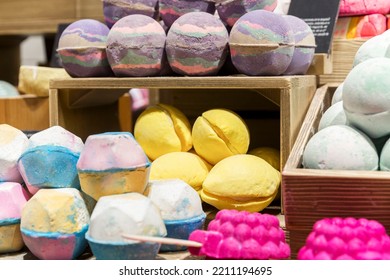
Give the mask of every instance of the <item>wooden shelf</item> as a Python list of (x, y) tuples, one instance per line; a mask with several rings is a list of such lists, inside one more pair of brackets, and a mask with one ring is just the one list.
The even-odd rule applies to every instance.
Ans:
[[(201, 90), (214, 89), (249, 89), (255, 91), (280, 107), (280, 135), (281, 167), (284, 166), (288, 156), (317, 86), (317, 78), (313, 75), (292, 76), (252, 77), (241, 75), (234, 76), (180, 77), (173, 77), (109, 78), (78, 78), (56, 79), (50, 81), (49, 90), (50, 125), (60, 125), (82, 137), (80, 138), (85, 138), (90, 134), (95, 133), (93, 129), (98, 129), (99, 121), (97, 120), (92, 124), (84, 125), (82, 130), (79, 128), (84, 120), (79, 118), (75, 118), (67, 106), (73, 90), (103, 89), (116, 90), (120, 89), (127, 90), (131, 88), (166, 89), (182, 89), (184, 93), (186, 89), (197, 89)], [(97, 93), (91, 97), (95, 102), (101, 98), (107, 98)], [(100, 118), (103, 113), (98, 113)], [(93, 115), (90, 119), (94, 119)]]

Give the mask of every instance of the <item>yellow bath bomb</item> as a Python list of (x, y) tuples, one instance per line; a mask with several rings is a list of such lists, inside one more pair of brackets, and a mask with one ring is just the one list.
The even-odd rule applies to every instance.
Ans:
[(252, 212), (257, 212), (262, 210), (272, 202), (277, 194), (281, 181), (281, 173), (274, 168), (264, 160), (256, 156), (247, 154), (239, 154), (223, 159), (212, 168), (203, 183), (203, 187), (200, 194), (203, 201), (219, 209), (229, 209), (244, 210)]
[(178, 109), (172, 106), (164, 104), (156, 104), (145, 109), (137, 119), (134, 128), (134, 137), (144, 150), (148, 157), (152, 160), (154, 160), (162, 155), (172, 152), (189, 151), (192, 147), (191, 126), (187, 117)]
[(193, 153), (187, 152), (173, 152), (161, 156), (152, 162), (150, 174), (150, 180), (173, 179), (181, 179), (196, 190), (199, 191), (201, 188), (204, 180), (208, 174), (211, 169), (211, 165), (197, 155)]
[(265, 146), (263, 147), (258, 147), (251, 150), (247, 153), (249, 154), (257, 156), (263, 159), (268, 162), (271, 166), (280, 171), (280, 151), (274, 148)]
[(250, 139), (249, 131), (244, 121), (239, 115), (232, 111), (225, 109), (214, 109), (204, 112), (201, 116), (197, 118), (193, 126), (192, 131), (193, 145), (196, 153), (213, 165), (217, 163), (221, 160), (227, 157), (238, 154), (245, 154), (248, 150)]

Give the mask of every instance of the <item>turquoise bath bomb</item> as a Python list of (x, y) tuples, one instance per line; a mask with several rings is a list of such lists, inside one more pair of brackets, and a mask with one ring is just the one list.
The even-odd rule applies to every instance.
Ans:
[(369, 39), (360, 46), (354, 57), (353, 66), (355, 66), (366, 60), (373, 58), (382, 57), (386, 57), (390, 58), (390, 32), (386, 32), (376, 36)]
[(331, 106), (325, 111), (320, 120), (318, 130), (320, 130), (324, 128), (329, 126), (338, 124), (345, 125), (347, 124), (347, 121), (343, 106), (343, 102), (341, 101), (340, 101)]

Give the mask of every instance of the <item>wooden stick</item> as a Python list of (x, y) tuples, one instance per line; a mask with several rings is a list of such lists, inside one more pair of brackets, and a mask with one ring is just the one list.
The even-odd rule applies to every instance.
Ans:
[(173, 245), (183, 246), (190, 247), (197, 247), (199, 248), (203, 246), (203, 244), (195, 241), (180, 239), (163, 237), (149, 236), (138, 235), (126, 234), (122, 234), (122, 237), (129, 240), (133, 240), (143, 242), (153, 242), (162, 244)]

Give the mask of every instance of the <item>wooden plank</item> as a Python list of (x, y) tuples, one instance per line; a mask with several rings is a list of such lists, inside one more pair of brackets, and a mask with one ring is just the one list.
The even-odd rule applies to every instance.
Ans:
[(50, 88), (66, 89), (101, 88), (111, 88), (115, 89), (122, 88), (161, 88), (169, 89), (167, 88), (178, 89), (194, 88), (235, 89), (246, 89), (253, 88), (257, 89), (268, 88), (286, 88), (297, 87), (316, 86), (317, 83), (315, 75), (291, 76), (269, 76), (253, 77), (241, 75), (233, 76), (218, 76), (196, 77), (151, 77), (111, 78), (80, 78), (58, 79), (54, 79), (50, 81)]
[(315, 54), (312, 63), (309, 68), (307, 72), (307, 75), (317, 75), (332, 74), (333, 70), (333, 59), (332, 55), (328, 54), (321, 53), (319, 54)]

